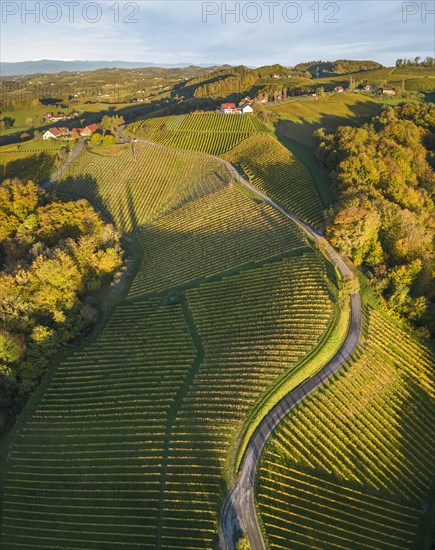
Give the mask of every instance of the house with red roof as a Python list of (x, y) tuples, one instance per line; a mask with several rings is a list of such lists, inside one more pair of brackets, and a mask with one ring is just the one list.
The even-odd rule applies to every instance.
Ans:
[(239, 111), (236, 106), (235, 103), (222, 103), (219, 108), (220, 111), (225, 114), (229, 114), (238, 113)]
[(89, 137), (98, 129), (98, 125), (94, 123), (86, 126), (81, 130), (80, 135), (84, 137)]

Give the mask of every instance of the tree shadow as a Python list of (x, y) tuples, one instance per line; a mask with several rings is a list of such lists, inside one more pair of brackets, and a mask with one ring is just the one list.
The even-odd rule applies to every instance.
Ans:
[[(58, 155), (50, 154), (46, 152), (42, 152), (38, 154), (27, 155), (23, 157), (0, 164), (0, 181), (3, 180), (17, 177), (24, 181), (31, 180), (36, 183), (41, 184), (49, 178), (52, 173), (59, 158)], [(3, 157), (8, 153), (4, 153), (0, 158), (0, 163)]]

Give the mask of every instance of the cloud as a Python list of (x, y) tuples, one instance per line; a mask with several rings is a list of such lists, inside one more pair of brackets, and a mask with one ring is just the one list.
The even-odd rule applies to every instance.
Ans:
[[(44, 16), (38, 24), (30, 16), (24, 24), (20, 13), (8, 18), (7, 25), (3, 24), (0, 42), (2, 61), (15, 61), (44, 58), (110, 60), (117, 59), (161, 63), (222, 63), (256, 65), (279, 62), (288, 66), (307, 59), (370, 58), (392, 65), (397, 57), (433, 55), (434, 29), (434, 16), (428, 15), (425, 24), (418, 15), (410, 16), (405, 24), (402, 20), (402, 2), (394, 0), (387, 2), (356, 1), (318, 2), (318, 12), (312, 9), (313, 3), (300, 1), (298, 11), (293, 7), (283, 14), (284, 2), (275, 8), (274, 21), (270, 22), (270, 2), (254, 2), (259, 9), (246, 10), (247, 2), (215, 2), (155, 0), (137, 2), (138, 10), (134, 9), (134, 2), (120, 1), (118, 13), (113, 7), (116, 3), (101, 1), (101, 18), (92, 24), (81, 11), (82, 5), (77, 9), (73, 24), (68, 21), (68, 12), (65, 8), (61, 19), (55, 23), (44, 22)], [(222, 23), (223, 5), (239, 10), (240, 22), (236, 23), (234, 15), (226, 13), (226, 22)], [(204, 6), (219, 10), (203, 22)], [(256, 23), (250, 22), (256, 13), (262, 15)], [(297, 22), (289, 22), (288, 17), (300, 16)], [(338, 23), (327, 23), (328, 19), (335, 18)], [(16, 40), (24, 35), (27, 40)], [(42, 11), (46, 2), (40, 3)], [(92, 9), (87, 15), (93, 16)]]

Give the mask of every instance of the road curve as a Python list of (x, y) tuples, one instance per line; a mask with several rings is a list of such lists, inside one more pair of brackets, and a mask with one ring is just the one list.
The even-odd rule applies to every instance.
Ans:
[[(256, 471), (261, 454), (269, 437), (282, 419), (296, 406), (314, 392), (335, 374), (348, 360), (357, 346), (362, 331), (362, 318), (361, 299), (359, 293), (350, 295), (350, 304), (351, 316), (348, 332), (342, 345), (333, 358), (314, 375), (305, 381), (280, 400), (263, 419), (249, 442), (243, 458), (237, 483), (227, 496), (222, 509), (219, 532), (219, 549), (224, 550), (234, 550), (236, 539), (240, 530), (244, 531), (247, 535), (251, 550), (266, 550), (255, 507), (255, 481)], [(352, 271), (343, 259), (320, 233), (278, 202), (261, 192), (241, 176), (233, 165), (223, 159), (204, 153), (183, 151), (194, 155), (212, 159), (221, 163), (227, 168), (233, 179), (297, 224), (318, 246), (325, 255), (337, 268), (343, 277), (354, 277)], [(126, 143), (134, 141), (146, 143), (155, 147), (178, 152), (182, 151), (142, 139), (133, 140), (123, 135)]]

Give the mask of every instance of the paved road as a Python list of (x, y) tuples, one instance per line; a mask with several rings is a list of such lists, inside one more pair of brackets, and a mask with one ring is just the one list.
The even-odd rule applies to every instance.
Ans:
[[(223, 505), (219, 533), (219, 546), (221, 550), (234, 550), (236, 538), (241, 528), (247, 534), (251, 550), (266, 550), (256, 513), (255, 502), (255, 481), (256, 471), (261, 454), (268, 439), (275, 428), (284, 417), (296, 406), (328, 380), (345, 364), (356, 348), (360, 337), (362, 326), (361, 296), (357, 293), (350, 296), (351, 318), (348, 333), (342, 346), (333, 358), (315, 375), (308, 379), (284, 397), (263, 419), (248, 444), (240, 469), (238, 482), (228, 495)], [(309, 237), (317, 243), (324, 254), (338, 269), (343, 277), (352, 277), (353, 273), (343, 259), (321, 234), (278, 202), (264, 194), (243, 178), (231, 164), (223, 159), (202, 153), (192, 152), (191, 154), (216, 160), (226, 166), (232, 178), (301, 227)], [(155, 147), (178, 152), (178, 150), (148, 141), (138, 139), (134, 141), (146, 143)], [(124, 135), (125, 142), (133, 141)]]
[(75, 159), (81, 153), (85, 147), (85, 143), (83, 140), (79, 139), (74, 148), (71, 152), (68, 158), (64, 164), (43, 184), (40, 186), (45, 190), (49, 188), (52, 184), (60, 178), (70, 165)]

